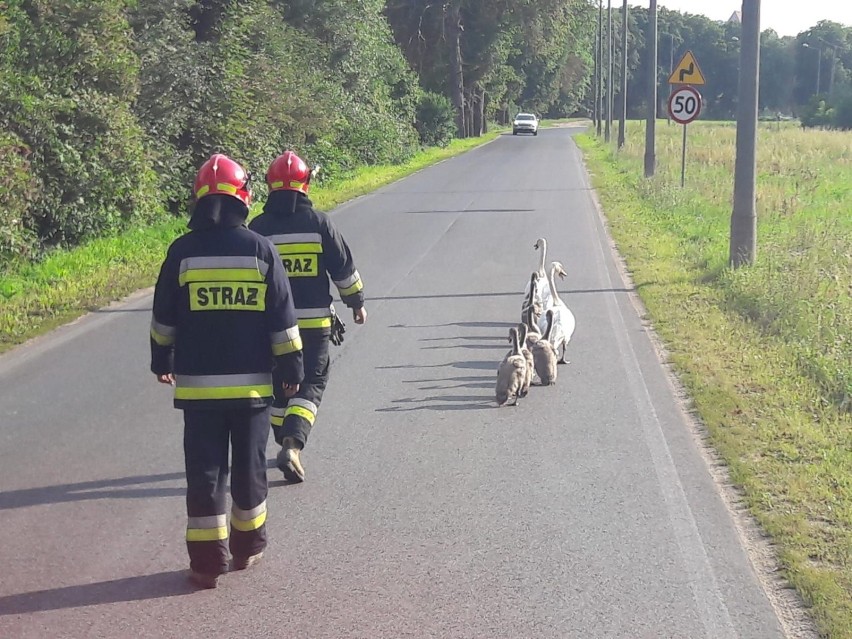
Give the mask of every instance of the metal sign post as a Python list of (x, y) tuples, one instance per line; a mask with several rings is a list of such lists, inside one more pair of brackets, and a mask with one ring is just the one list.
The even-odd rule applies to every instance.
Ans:
[(685, 164), (687, 141), (687, 125), (694, 120), (700, 115), (702, 100), (700, 93), (694, 88), (690, 86), (682, 86), (674, 90), (670, 96), (668, 103), (668, 111), (672, 120), (683, 125), (682, 158), (681, 169), (681, 188), (685, 183)]
[(700, 93), (691, 85), (705, 85), (705, 80), (695, 57), (691, 51), (687, 51), (672, 71), (668, 83), (676, 86), (671, 95), (668, 102), (668, 112), (671, 119), (683, 126), (681, 174), (681, 186), (683, 189), (685, 182), (685, 171), (687, 140), (687, 125), (700, 115), (702, 100)]

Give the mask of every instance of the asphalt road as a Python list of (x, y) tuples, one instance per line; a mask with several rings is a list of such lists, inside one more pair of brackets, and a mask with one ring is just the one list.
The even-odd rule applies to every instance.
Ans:
[[(170, 392), (147, 371), (151, 296), (142, 293), (0, 358), (0, 637), (297, 637), (305, 639), (432, 637), (484, 639), (593, 638), (770, 639), (783, 636), (613, 260), (569, 129), (550, 129), (533, 138), (505, 135), (484, 147), (434, 166), (338, 209), (332, 214), (350, 242), (369, 297), (367, 326), (348, 325), (345, 344), (334, 351), (332, 378), (304, 459), (308, 482), (284, 486), (277, 471), (270, 471), (270, 548), (257, 568), (224, 577), (217, 591), (195, 591), (186, 584), (181, 413), (171, 408)], [(562, 261), (570, 275), (558, 286), (577, 319), (577, 329), (556, 387), (534, 388), (517, 409), (494, 407), (495, 368), (508, 348), (507, 331), (518, 319), (523, 288), (538, 260), (532, 244), (539, 235), (549, 239), (549, 258)]]

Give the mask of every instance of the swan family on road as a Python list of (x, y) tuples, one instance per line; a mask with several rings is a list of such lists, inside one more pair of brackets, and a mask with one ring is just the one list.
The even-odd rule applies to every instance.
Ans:
[(497, 405), (517, 405), (518, 399), (526, 396), (536, 376), (540, 386), (549, 386), (557, 382), (557, 363), (566, 364), (566, 351), (575, 329), (575, 317), (559, 296), (554, 277), (564, 278), (567, 274), (562, 264), (557, 261), (552, 262), (549, 274), (545, 270), (547, 245), (546, 239), (540, 237), (533, 246), (541, 252), (538, 268), (531, 274), (526, 284), (521, 311), (521, 322), (509, 331), (510, 350), (499, 365), (495, 393)]

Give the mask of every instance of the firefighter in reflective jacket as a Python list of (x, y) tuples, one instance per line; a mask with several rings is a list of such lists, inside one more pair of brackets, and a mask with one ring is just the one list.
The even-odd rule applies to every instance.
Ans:
[(270, 193), (262, 214), (251, 221), (249, 228), (267, 237), (275, 244), (290, 278), (299, 326), (304, 345), (304, 361), (305, 379), (298, 393), (289, 400), (278, 392), (272, 412), (272, 426), (275, 439), (282, 447), (277, 458), (277, 465), (289, 481), (304, 482), (305, 475), (300, 456), (315, 421), (329, 375), (329, 341), (342, 342), (343, 324), (335, 315), (330, 294), (329, 276), (336, 287), (344, 304), (352, 309), (354, 321), (363, 325), (367, 316), (361, 279), (344, 238), (326, 214), (315, 211), (307, 195), (312, 172), (294, 152), (288, 151), (276, 158), (269, 167), (266, 178)]
[[(201, 167), (194, 185), (195, 202), (188, 232), (170, 245), (156, 285), (151, 330), (152, 371), (162, 383), (174, 385), (174, 406), (184, 411), (184, 440), (188, 519), (186, 539), (190, 562), (190, 579), (203, 588), (216, 587), (219, 575), (229, 570), (228, 551), (232, 553), (231, 569), (244, 569), (258, 561), (266, 545), (267, 484), (265, 451), (269, 433), (270, 407), (273, 400), (273, 366), (283, 395), (294, 395), (303, 377), (302, 344), (286, 272), (273, 244), (245, 227), (251, 197), (246, 171), (227, 156), (216, 154)], [(230, 540), (226, 506), (229, 469), (229, 439), (232, 450)]]

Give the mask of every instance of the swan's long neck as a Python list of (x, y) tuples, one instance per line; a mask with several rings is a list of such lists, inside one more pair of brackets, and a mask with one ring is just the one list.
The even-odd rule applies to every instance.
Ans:
[(553, 310), (548, 310), (546, 314), (546, 329), (544, 333), (543, 338), (547, 341), (549, 341), (553, 325)]
[(531, 330), (534, 328), (533, 321), (534, 323), (533, 314), (533, 308), (531, 303), (527, 308), (525, 312), (525, 323), (529, 329), (527, 330)]
[(538, 272), (542, 277), (546, 275), (545, 265), (546, 259), (547, 243), (544, 238), (540, 238), (539, 243), (541, 248), (541, 252), (540, 261)]
[(538, 273), (533, 273), (530, 279), (529, 292), (528, 296), (526, 300), (526, 306), (531, 308), (534, 303), (536, 291), (536, 282), (538, 278)]
[(556, 304), (562, 304), (562, 301), (557, 292), (554, 279), (556, 267), (552, 267), (549, 275), (548, 282), (551, 294), (551, 298), (552, 297)]
[(520, 355), (520, 346), (519, 337), (517, 329), (512, 328), (510, 332), (510, 338), (512, 342), (512, 351), (513, 355)]
[(519, 334), (519, 343), (521, 347), (525, 347), (526, 345), (527, 336), (529, 332), (528, 326), (524, 323), (520, 323), (518, 328)]

